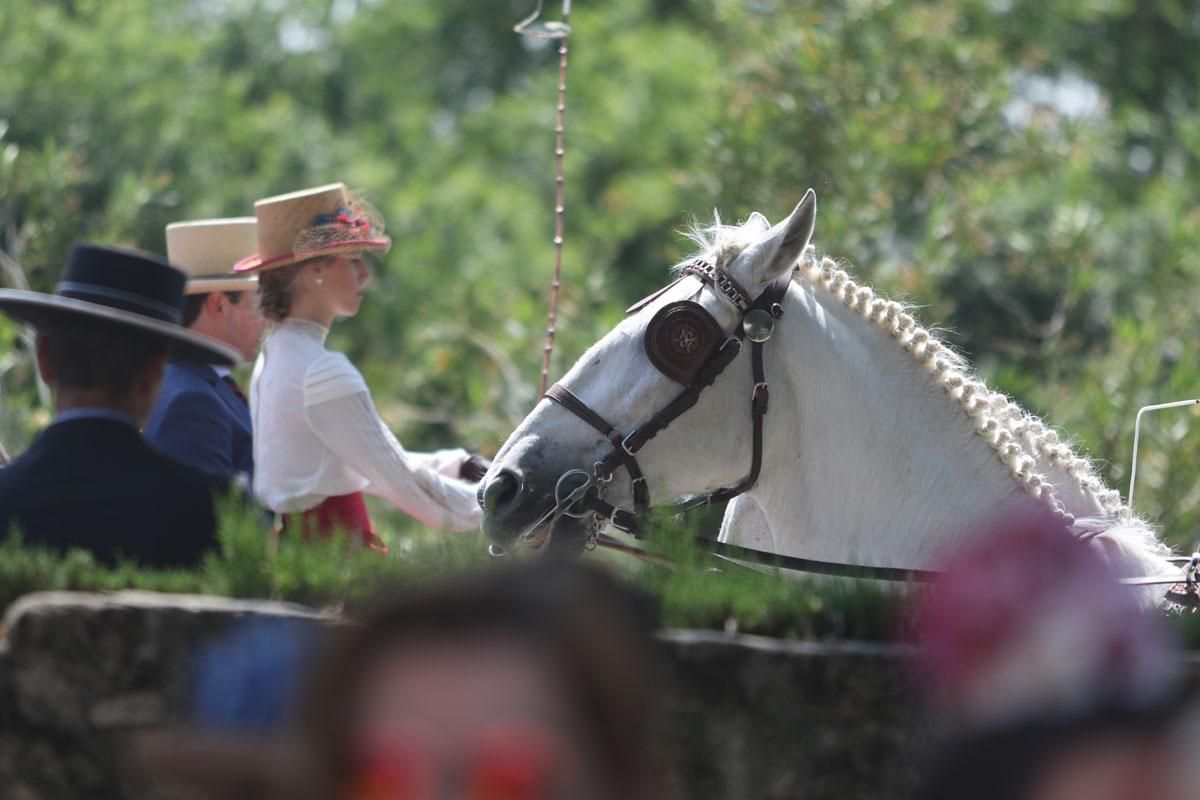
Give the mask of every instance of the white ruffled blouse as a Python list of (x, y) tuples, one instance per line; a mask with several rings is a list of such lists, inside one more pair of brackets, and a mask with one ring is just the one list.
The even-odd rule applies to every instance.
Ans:
[(255, 467), (254, 490), (259, 501), (276, 513), (297, 512), (313, 508), (329, 497), (363, 491), (380, 496), (427, 525), (453, 530), (477, 529), (482, 520), (473, 485), (456, 478), (461, 464), (468, 454), (460, 449), (423, 453), (407, 452), (379, 417), (362, 375), (343, 354), (327, 351), (324, 344), (329, 331), (318, 323), (286, 319), (269, 334), (255, 365), (250, 392)]

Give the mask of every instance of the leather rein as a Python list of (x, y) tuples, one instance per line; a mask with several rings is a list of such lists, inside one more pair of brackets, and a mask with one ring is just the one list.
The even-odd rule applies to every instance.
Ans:
[[(556, 506), (533, 527), (562, 515), (579, 518), (593, 512), (593, 529), (588, 546), (594, 546), (600, 530), (607, 523), (640, 539), (643, 535), (637, 519), (650, 509), (649, 487), (635, 456), (649, 442), (697, 403), (700, 396), (741, 353), (744, 338), (750, 340), (753, 380), (750, 402), (752, 426), (752, 456), (748, 475), (736, 485), (713, 491), (672, 504), (678, 512), (732, 499), (753, 487), (759, 478), (762, 463), (764, 418), (769, 409), (769, 387), (765, 374), (763, 346), (772, 336), (775, 321), (783, 317), (783, 300), (791, 279), (790, 274), (770, 285), (750, 302), (747, 293), (728, 275), (707, 262), (696, 258), (681, 270), (680, 279), (694, 275), (728, 301), (742, 314), (736, 326), (710, 354), (688, 386), (660, 411), (629, 433), (624, 435), (561, 383), (552, 385), (544, 395), (607, 437), (613, 448), (594, 465), (590, 475), (583, 470), (573, 470), (561, 476), (556, 487)], [(623, 465), (630, 477), (635, 507), (632, 511), (616, 507), (602, 498), (602, 488), (611, 481), (616, 470)], [(585, 482), (564, 494), (564, 482), (571, 476), (582, 476)], [(631, 309), (637, 310), (658, 297), (667, 287)]]

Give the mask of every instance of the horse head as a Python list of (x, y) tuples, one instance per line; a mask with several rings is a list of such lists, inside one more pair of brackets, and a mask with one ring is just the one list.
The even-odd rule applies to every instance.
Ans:
[[(705, 241), (698, 259), (684, 264), (675, 282), (633, 307), (625, 319), (584, 353), (558, 384), (577, 406), (544, 398), (505, 442), (479, 488), (486, 534), (495, 547), (507, 549), (521, 542), (538, 548), (548, 538), (555, 550), (579, 551), (586, 542), (588, 532), (599, 523), (597, 507), (628, 510), (647, 498), (652, 506), (734, 485), (745, 479), (752, 454), (747, 398), (753, 385), (750, 353), (737, 354), (747, 313), (738, 296), (750, 302), (789, 277), (812, 236), (816, 207), (815, 194), (810, 190), (786, 219), (773, 227), (757, 212), (740, 228), (741, 240)], [(723, 360), (720, 378), (696, 393), (695, 404), (637, 448), (632, 461), (620, 452), (623, 438), (644, 427), (701, 380), (714, 362)], [(633, 481), (645, 480), (637, 490)]]

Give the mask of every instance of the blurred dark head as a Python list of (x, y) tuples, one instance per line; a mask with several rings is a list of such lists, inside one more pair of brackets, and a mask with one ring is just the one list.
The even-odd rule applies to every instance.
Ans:
[(605, 573), (577, 564), (545, 563), (495, 569), (439, 586), (387, 596), (359, 615), (363, 626), (344, 631), (331, 650), (309, 693), (303, 725), (320, 753), (328, 755), (334, 784), (343, 793), (385, 788), (397, 794), (453, 786), (471, 787), (458, 796), (635, 798), (649, 796), (652, 787), (649, 736), (654, 667), (650, 653), (651, 615), (648, 604)]
[(62, 389), (101, 389), (118, 398), (124, 397), (154, 359), (165, 356), (168, 348), (163, 341), (150, 338), (136, 332), (96, 323), (80, 322), (72, 325), (60, 325), (46, 332), (48, 358), (53, 367), (57, 386)]

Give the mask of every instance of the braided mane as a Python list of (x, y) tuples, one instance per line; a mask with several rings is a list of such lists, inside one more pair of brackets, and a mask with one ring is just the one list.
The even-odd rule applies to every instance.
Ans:
[[(885, 331), (924, 368), (932, 381), (960, 406), (964, 414), (972, 421), (976, 434), (986, 441), (1016, 482), (1031, 496), (1046, 504), (1056, 516), (1072, 526), (1076, 519), (1059, 498), (1049, 477), (1038, 469), (1038, 460), (1061, 469), (1086, 494), (1092, 495), (1106, 514), (1125, 521), (1131, 517), (1130, 508), (1123, 503), (1118, 492), (1105, 486), (1088, 459), (1081, 456), (1050, 427), (1002, 393), (991, 389), (971, 371), (965, 360), (933, 332), (921, 326), (902, 304), (877, 296), (871, 288), (858, 283), (831, 258), (816, 255), (811, 245), (799, 262), (795, 280), (804, 281), (827, 292), (868, 321)], [(725, 269), (762, 233), (745, 226), (723, 226), (718, 218), (713, 226), (693, 226), (685, 233), (718, 268)]]

